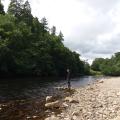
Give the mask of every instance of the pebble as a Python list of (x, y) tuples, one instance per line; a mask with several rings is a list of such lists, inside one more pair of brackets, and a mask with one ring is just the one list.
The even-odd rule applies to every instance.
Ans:
[(32, 116), (32, 118), (37, 118), (39, 116)]
[(25, 118), (29, 119), (32, 117), (28, 116)]

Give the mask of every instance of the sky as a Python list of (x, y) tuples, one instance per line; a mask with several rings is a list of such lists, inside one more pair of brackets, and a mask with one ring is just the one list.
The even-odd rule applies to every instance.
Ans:
[[(39, 20), (44, 17), (46, 17), (48, 21), (49, 25), (49, 27), (56, 26), (57, 30), (57, 32), (62, 31), (64, 35), (64, 44), (72, 50), (77, 52), (80, 53), (82, 59), (86, 60), (90, 63), (96, 58), (101, 57), (105, 58), (110, 57), (116, 52), (120, 51), (120, 0), (29, 0), (29, 1), (31, 5), (33, 15), (39, 18)], [(9, 0), (3, 0), (2, 2), (4, 3), (5, 9), (6, 10), (9, 3)]]

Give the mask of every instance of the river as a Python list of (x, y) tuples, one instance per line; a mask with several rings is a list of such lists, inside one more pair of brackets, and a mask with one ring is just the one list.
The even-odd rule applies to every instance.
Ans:
[[(30, 120), (44, 120), (45, 116), (46, 118), (46, 114), (45, 112), (46, 110), (44, 106), (45, 102), (45, 97), (49, 95), (53, 95), (58, 94), (59, 90), (55, 88), (60, 87), (66, 87), (67, 85), (67, 81), (63, 79), (60, 80), (56, 79), (48, 78), (50, 79), (31, 78), (20, 78), (18, 79), (0, 79), (0, 120), (25, 120), (28, 118), (30, 118)], [(71, 79), (71, 84), (73, 88), (83, 87), (89, 84), (91, 84), (97, 80), (98, 80), (104, 77), (85, 76), (83, 77), (82, 77)], [(33, 116), (37, 116), (37, 119), (33, 118)], [(59, 94), (61, 94), (60, 92)]]
[[(27, 99), (43, 97), (43, 96), (48, 95), (53, 92), (54, 92), (55, 88), (56, 87), (67, 86), (67, 81), (65, 80), (57, 80), (49, 78), (50, 79), (42, 79), (42, 80), (38, 78), (20, 78), (18, 79), (1, 79), (0, 82), (0, 101), (5, 101), (21, 99)], [(84, 77), (83, 77), (71, 79), (71, 84), (73, 88), (79, 87), (83, 87), (87, 85), (87, 84), (91, 84), (95, 81), (99, 79), (101, 79), (101, 77), (90, 76), (86, 76)]]

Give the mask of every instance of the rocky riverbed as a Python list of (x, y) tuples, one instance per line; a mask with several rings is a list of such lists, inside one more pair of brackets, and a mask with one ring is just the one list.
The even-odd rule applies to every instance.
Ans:
[[(95, 83), (91, 85), (89, 85), (83, 88), (76, 89), (74, 94), (73, 94), (70, 96), (60, 100), (57, 100), (57, 106), (58, 107), (54, 106), (54, 102), (52, 102), (52, 105), (48, 107), (46, 101), (46, 111), (49, 111), (48, 115), (45, 120), (120, 120), (120, 83), (120, 79), (119, 77), (117, 78), (111, 78), (98, 81)], [(57, 114), (56, 113), (54, 110), (55, 109), (61, 109), (61, 113)]]

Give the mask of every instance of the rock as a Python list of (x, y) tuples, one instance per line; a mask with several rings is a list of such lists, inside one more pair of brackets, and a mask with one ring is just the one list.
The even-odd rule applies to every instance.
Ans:
[(120, 108), (119, 105), (118, 107), (115, 107), (115, 109), (117, 112)]
[(45, 106), (47, 108), (57, 108), (61, 107), (61, 102), (59, 101), (54, 101), (56, 102), (46, 103)]
[(94, 90), (94, 88), (92, 87), (90, 87), (89, 90)]
[(117, 117), (112, 120), (120, 120), (120, 116)]
[(46, 99), (46, 103), (53, 102), (53, 97), (51, 96), (47, 96)]
[(8, 105), (4, 104), (3, 103), (2, 107), (6, 107)]
[(118, 91), (117, 96), (120, 96), (120, 92), (119, 93)]
[(72, 120), (69, 118), (64, 118), (64, 120)]
[(80, 108), (80, 111), (83, 111), (83, 108)]
[(70, 101), (70, 103), (79, 103), (79, 101), (77, 100), (72, 99), (74, 100)]
[(77, 116), (74, 115), (72, 118), (72, 120), (77, 120)]
[(70, 97), (67, 97), (63, 100), (71, 103), (79, 103), (79, 101), (74, 99)]
[(29, 119), (32, 117), (28, 116), (25, 118)]
[(39, 116), (32, 116), (32, 118), (37, 118)]
[(104, 81), (102, 80), (100, 80), (99, 83), (104, 83)]
[(65, 101), (69, 101), (68, 102), (72, 100), (72, 98), (71, 97), (67, 97), (63, 100)]
[(68, 104), (64, 103), (62, 104), (62, 108), (67, 108), (68, 106)]
[(74, 111), (72, 114), (72, 116), (79, 116), (79, 111)]
[(61, 120), (59, 118), (54, 116), (53, 114), (52, 116), (45, 119), (46, 120)]
[(51, 111), (50, 110), (46, 110), (45, 113), (50, 113)]
[(94, 88), (90, 86), (85, 90), (94, 90)]

